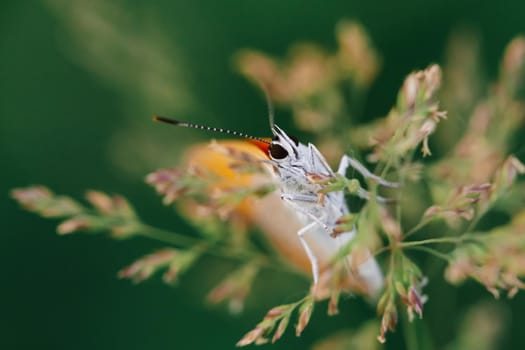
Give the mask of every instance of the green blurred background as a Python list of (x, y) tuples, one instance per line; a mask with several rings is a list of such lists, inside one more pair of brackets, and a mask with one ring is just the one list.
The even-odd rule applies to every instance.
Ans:
[[(329, 49), (335, 49), (334, 28), (338, 20), (346, 18), (359, 20), (369, 32), (384, 61), (383, 70), (367, 102), (366, 117), (383, 116), (395, 101), (396, 91), (409, 71), (442, 61), (448, 36), (459, 26), (468, 25), (481, 34), (483, 61), (490, 76), (495, 76), (502, 51), (511, 38), (525, 31), (525, 2), (422, 1), (210, 1), (17, 1), (3, 0), (0, 5), (0, 157), (2, 161), (1, 184), (4, 197), (0, 202), (1, 227), (0, 260), (2, 279), (0, 290), (0, 349), (148, 349), (233, 348), (236, 341), (255, 324), (269, 307), (294, 300), (306, 286), (285, 276), (264, 275), (243, 315), (231, 316), (221, 307), (207, 307), (203, 301), (206, 291), (228, 266), (216, 260), (204, 260), (193, 273), (189, 273), (179, 288), (169, 288), (156, 278), (137, 286), (116, 278), (116, 271), (138, 257), (163, 245), (140, 239), (117, 243), (103, 236), (75, 235), (61, 238), (54, 234), (56, 223), (20, 210), (8, 196), (9, 188), (43, 183), (57, 192), (81, 197), (86, 188), (124, 194), (133, 203), (145, 221), (181, 232), (192, 229), (179, 220), (171, 209), (163, 207), (152, 189), (143, 182), (146, 172), (175, 164), (183, 146), (196, 138), (204, 140), (210, 137), (197, 132), (178, 132), (149, 122), (152, 114), (164, 114), (242, 130), (255, 135), (267, 135), (266, 105), (256, 90), (233, 70), (231, 57), (239, 48), (252, 47), (281, 57), (295, 41), (313, 41)], [(429, 286), (430, 301), (425, 310), (426, 326), (439, 349), (455, 336), (458, 319), (469, 305), (490, 296), (482, 287), (471, 283), (456, 289), (437, 281)], [(320, 308), (303, 337), (296, 339), (290, 331), (273, 349), (307, 348), (316, 340), (338, 329), (357, 327), (363, 318), (372, 317), (375, 311), (357, 299), (345, 300), (341, 315), (328, 319)], [(501, 349), (525, 348), (523, 294), (512, 301), (502, 301), (510, 320), (501, 343)], [(391, 337), (390, 349), (402, 347), (401, 330)], [(289, 124), (286, 111), (278, 111), (283, 124)], [(441, 296), (433, 301), (433, 292)]]

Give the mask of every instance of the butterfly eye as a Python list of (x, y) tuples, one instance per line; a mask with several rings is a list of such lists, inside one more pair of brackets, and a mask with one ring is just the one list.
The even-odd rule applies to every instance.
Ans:
[(269, 148), (269, 151), (270, 155), (273, 159), (277, 159), (280, 160), (286, 158), (288, 155), (288, 151), (285, 149), (280, 145), (276, 143), (272, 143)]

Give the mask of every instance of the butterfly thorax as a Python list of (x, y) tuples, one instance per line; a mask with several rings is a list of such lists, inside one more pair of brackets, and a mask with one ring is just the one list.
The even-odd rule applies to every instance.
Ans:
[(324, 166), (325, 162), (324, 159), (317, 159), (318, 154), (312, 154), (312, 150), (311, 145), (298, 144), (296, 149), (298, 157), (274, 163), (275, 174), (277, 177), (277, 183), (281, 192), (281, 196), (286, 203), (293, 208), (300, 220), (305, 224), (316, 220), (322, 228), (330, 234), (337, 220), (344, 214), (349, 212), (341, 192), (330, 192), (323, 196), (320, 195), (321, 185), (312, 182), (308, 175), (311, 174), (317, 174), (323, 176), (330, 176), (334, 174), (330, 169), (319, 165), (320, 161)]

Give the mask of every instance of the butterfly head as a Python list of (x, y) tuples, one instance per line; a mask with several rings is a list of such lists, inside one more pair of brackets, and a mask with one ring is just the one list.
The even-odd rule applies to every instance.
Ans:
[(269, 145), (268, 150), (268, 155), (270, 159), (278, 164), (286, 163), (290, 163), (299, 160), (299, 149), (300, 145), (297, 139), (293, 136), (287, 134), (280, 128), (276, 125), (273, 125), (272, 130), (273, 134), (273, 138)]

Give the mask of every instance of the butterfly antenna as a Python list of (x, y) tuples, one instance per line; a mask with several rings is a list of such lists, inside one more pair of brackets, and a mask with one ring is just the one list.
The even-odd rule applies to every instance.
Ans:
[(222, 133), (236, 136), (244, 138), (249, 139), (255, 140), (267, 144), (271, 143), (267, 140), (261, 138), (249, 135), (245, 133), (227, 129), (213, 127), (185, 122), (173, 119), (160, 116), (154, 116), (153, 119), (154, 121), (158, 121), (177, 126), (202, 130)]
[(265, 96), (265, 98), (267, 103), (269, 122), (270, 128), (273, 132), (274, 124), (274, 108), (269, 92), (267, 88), (264, 84), (261, 84), (261, 88)]

